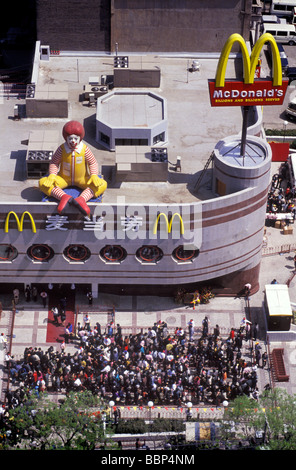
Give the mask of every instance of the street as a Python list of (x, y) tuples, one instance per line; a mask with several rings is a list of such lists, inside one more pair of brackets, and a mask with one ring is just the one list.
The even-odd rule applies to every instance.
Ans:
[[(287, 121), (286, 129), (296, 129), (296, 122), (287, 119), (285, 112), (289, 99), (290, 95), (296, 88), (295, 86), (289, 86), (285, 97), (283, 105), (279, 106), (265, 106), (263, 110), (263, 127), (266, 129), (284, 129), (284, 122)], [(288, 59), (289, 67), (296, 67), (296, 46), (291, 46), (284, 44), (283, 46)], [(263, 74), (269, 75), (270, 71), (267, 62), (265, 54), (262, 54), (262, 60)]]

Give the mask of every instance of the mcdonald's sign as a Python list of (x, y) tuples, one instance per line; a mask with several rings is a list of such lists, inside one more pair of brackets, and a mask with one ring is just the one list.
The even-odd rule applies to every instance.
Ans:
[(36, 233), (36, 227), (35, 222), (32, 216), (28, 211), (24, 211), (20, 219), (16, 213), (12, 211), (10, 211), (7, 215), (6, 217), (4, 229), (4, 230), (7, 234), (9, 230), (9, 224), (10, 218), (12, 215), (15, 219), (17, 224), (18, 231), (22, 232), (23, 231), (23, 227), (24, 219), (26, 215), (28, 216), (31, 222), (31, 226), (33, 234), (34, 233)]
[[(288, 84), (288, 80), (282, 80), (282, 69), (280, 56), (277, 44), (273, 36), (269, 33), (264, 33), (257, 41), (252, 50), (250, 56), (245, 41), (241, 35), (235, 33), (229, 37), (224, 46), (220, 56), (217, 68), (215, 80), (209, 80), (209, 89), (211, 106), (234, 106), (279, 105), (283, 103)], [(240, 46), (242, 56), (244, 75), (244, 81), (234, 80), (225, 80), (226, 69), (232, 47), (237, 42)], [(266, 42), (270, 43), (272, 52), (273, 70), (273, 78), (269, 80), (267, 79), (255, 79), (256, 70), (258, 63), (261, 50)]]
[(158, 225), (161, 217), (163, 216), (166, 223), (167, 231), (167, 233), (170, 233), (172, 229), (172, 225), (173, 221), (176, 216), (179, 218), (180, 222), (180, 234), (184, 235), (184, 225), (183, 220), (180, 214), (178, 213), (174, 213), (169, 222), (167, 215), (164, 213), (159, 213), (155, 221), (153, 229), (153, 233), (154, 235), (156, 234)]

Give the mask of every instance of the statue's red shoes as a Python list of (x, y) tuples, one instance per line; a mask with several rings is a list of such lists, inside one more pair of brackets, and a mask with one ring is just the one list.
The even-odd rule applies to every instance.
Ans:
[(88, 216), (90, 213), (90, 209), (87, 204), (84, 198), (80, 196), (74, 199), (73, 198), (72, 205), (73, 205), (77, 207), (83, 215)]
[(67, 194), (64, 194), (61, 199), (58, 206), (57, 210), (60, 215), (62, 215), (65, 211), (65, 210), (68, 206), (68, 205), (72, 203), (73, 197)]

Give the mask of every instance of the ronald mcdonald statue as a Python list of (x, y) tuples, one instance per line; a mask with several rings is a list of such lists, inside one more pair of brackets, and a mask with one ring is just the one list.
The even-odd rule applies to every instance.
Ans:
[[(62, 133), (65, 141), (56, 151), (49, 166), (49, 175), (40, 179), (39, 184), (40, 190), (48, 196), (52, 196), (59, 201), (57, 210), (59, 214), (63, 214), (69, 205), (77, 207), (80, 212), (86, 216), (91, 212), (87, 203), (93, 197), (97, 198), (104, 192), (107, 186), (106, 181), (98, 176), (98, 164), (92, 152), (89, 148), (82, 140), (85, 134), (84, 127), (78, 121), (70, 121), (64, 125)], [(63, 190), (69, 186), (73, 186), (82, 189), (81, 194), (75, 198), (68, 194)]]

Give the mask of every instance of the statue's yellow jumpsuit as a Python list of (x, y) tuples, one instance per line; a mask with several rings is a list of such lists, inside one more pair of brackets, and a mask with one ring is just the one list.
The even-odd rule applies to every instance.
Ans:
[(49, 196), (53, 196), (60, 201), (65, 194), (64, 189), (69, 186), (76, 186), (84, 190), (79, 197), (82, 197), (86, 202), (93, 197), (98, 197), (105, 191), (107, 184), (104, 179), (98, 177), (98, 164), (93, 154), (87, 145), (81, 141), (74, 150), (70, 148), (66, 142), (60, 145), (53, 156), (52, 161), (49, 167), (49, 177), (40, 178), (39, 187), (42, 192)]

